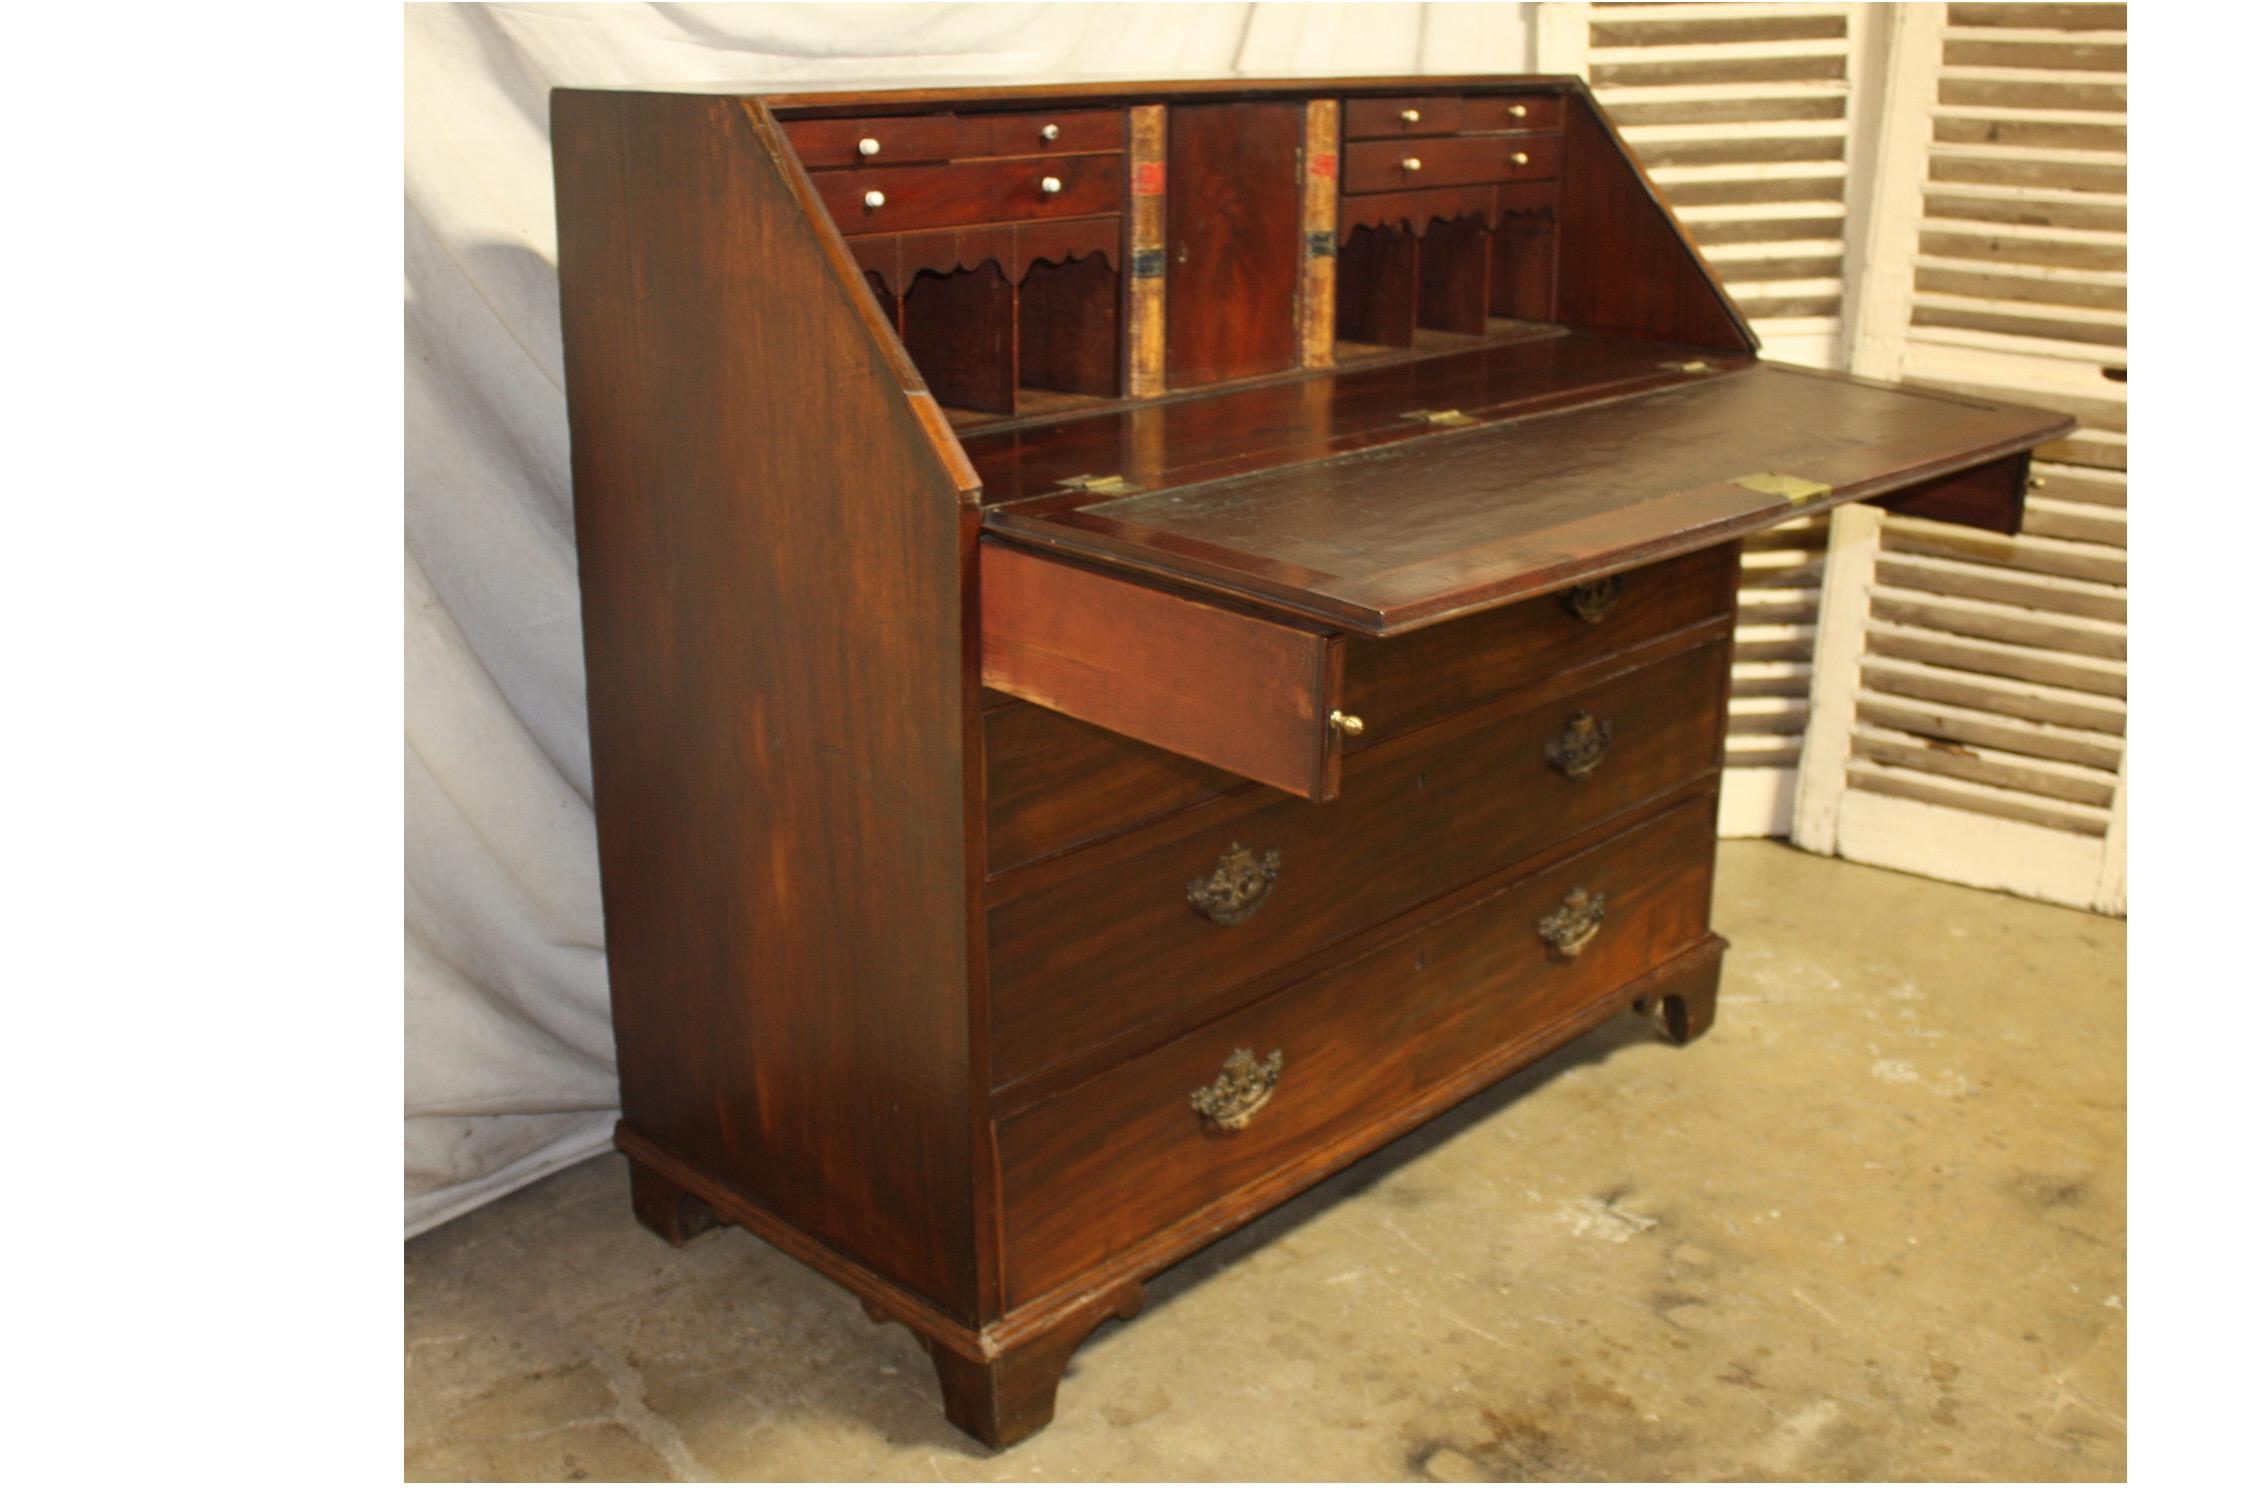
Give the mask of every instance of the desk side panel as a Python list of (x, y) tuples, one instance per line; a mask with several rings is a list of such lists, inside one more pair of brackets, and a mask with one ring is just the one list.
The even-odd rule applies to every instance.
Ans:
[(976, 1310), (966, 780), (961, 480), (911, 371), (869, 312), (765, 114), (720, 98), (558, 91), (553, 102), (562, 293), (597, 816), (624, 1113), (630, 1127), (851, 1261), (961, 1317)]
[(1564, 101), (1557, 318), (1576, 330), (1675, 342), (1718, 351), (1753, 353), (1759, 342), (1688, 235), (1587, 88), (1579, 85)]

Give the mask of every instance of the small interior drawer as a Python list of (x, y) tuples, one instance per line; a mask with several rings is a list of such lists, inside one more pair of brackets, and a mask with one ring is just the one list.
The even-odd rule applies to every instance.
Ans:
[(1344, 647), (1337, 633), (1313, 631), (1096, 572), (1044, 555), (983, 541), (980, 547), (982, 682), (987, 687), (1312, 800), (1327, 801), (1338, 795), (1343, 727), (1333, 724), (1344, 670)]
[(1342, 191), (1349, 193), (1388, 192), (1414, 188), (1455, 186), (1461, 184), (1546, 179), (1557, 175), (1558, 142), (1556, 137), (1494, 135), (1453, 137), (1429, 140), (1369, 141), (1349, 145), (1343, 154)]
[(1347, 100), (1343, 113), (1343, 135), (1348, 140), (1449, 134), (1460, 129), (1466, 100), (1452, 96), (1423, 96)]
[(1126, 138), (1125, 114), (1121, 109), (1086, 110), (966, 115), (955, 117), (954, 158), (965, 159), (1114, 151), (1123, 149)]
[(1468, 132), (1556, 131), (1560, 128), (1562, 102), (1558, 96), (1488, 96), (1469, 98), (1464, 101), (1462, 130)]
[(918, 228), (1116, 214), (1120, 211), (1122, 164), (1119, 155), (1033, 157), (947, 165), (816, 171), (810, 177), (842, 234), (857, 235)]
[[(792, 120), (783, 122), (783, 130), (803, 164), (810, 169), (856, 166), (882, 167), (896, 164), (945, 161), (953, 154), (958, 132), (953, 115), (935, 115)], [(875, 150), (863, 150), (863, 142), (871, 143)]]

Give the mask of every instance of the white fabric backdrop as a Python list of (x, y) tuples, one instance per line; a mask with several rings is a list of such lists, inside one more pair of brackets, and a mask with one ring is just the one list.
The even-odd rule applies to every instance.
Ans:
[(553, 86), (847, 81), (1526, 71), (1531, 56), (1528, 5), (1076, 5), (413, 5), (406, 10), (406, 1230), (409, 1236), (604, 1148), (616, 1112), (586, 738), (547, 130), (547, 93)]

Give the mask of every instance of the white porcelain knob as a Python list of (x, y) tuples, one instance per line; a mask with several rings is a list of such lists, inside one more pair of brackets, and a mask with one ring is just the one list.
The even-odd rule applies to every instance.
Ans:
[(1061, 192), (1064, 185), (1059, 177), (1051, 176), (1046, 176), (1040, 180), (1040, 189), (1046, 195), (1053, 195)]
[(1415, 156), (1402, 159), (1401, 167), (1405, 172), (1416, 173), (1422, 169), (1422, 161)]
[(1529, 112), (1527, 107), (1523, 104), (1515, 104), (1508, 107), (1507, 113), (1511, 117), (1517, 119), (1523, 119), (1527, 117)]
[(1522, 166), (1528, 165), (1530, 158), (1526, 152), (1515, 152), (1511, 154), (1510, 160), (1513, 165)]
[(881, 190), (871, 189), (864, 194), (863, 202), (867, 209), (875, 209), (882, 208), (886, 202), (886, 195)]
[(1054, 123), (1049, 123), (1042, 126), (1039, 133), (1041, 139), (1048, 142), (1053, 142), (1059, 139), (1061, 132), (1060, 127)]
[(1414, 108), (1402, 110), (1399, 118), (1406, 124), (1416, 124), (1422, 119), (1421, 112)]
[(864, 137), (859, 140), (857, 144), (858, 153), (864, 157), (872, 157), (878, 154), (881, 148), (880, 143), (876, 138)]

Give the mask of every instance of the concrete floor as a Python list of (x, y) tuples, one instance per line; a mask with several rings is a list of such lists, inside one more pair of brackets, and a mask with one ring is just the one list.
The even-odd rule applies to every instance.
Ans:
[(1724, 847), (1716, 928), (1732, 937), (1717, 1028), (1680, 1053), (1625, 1017), (1157, 1279), (1142, 1317), (1101, 1330), (1073, 1362), (1050, 1430), (996, 1457), (945, 1424), (929, 1365), (905, 1330), (866, 1323), (853, 1298), (737, 1230), (672, 1251), (631, 1220), (623, 1160), (605, 1155), (424, 1236), (407, 1246), (407, 1476), (417, 1479), (1198, 1480), (2099, 1480), (2125, 1477), (2124, 925), (2110, 920), (1807, 856), (1767, 842)]

